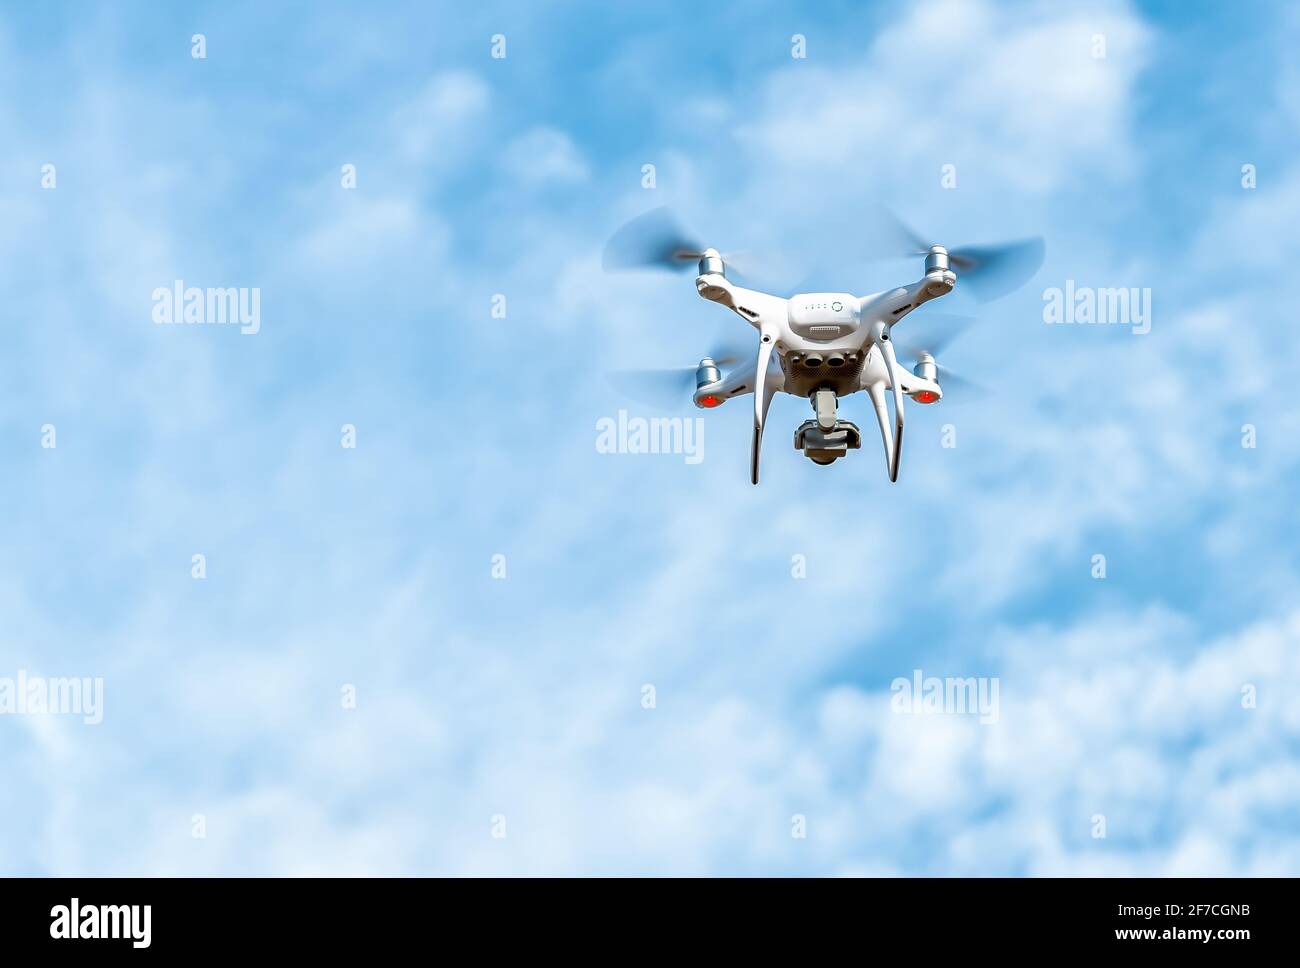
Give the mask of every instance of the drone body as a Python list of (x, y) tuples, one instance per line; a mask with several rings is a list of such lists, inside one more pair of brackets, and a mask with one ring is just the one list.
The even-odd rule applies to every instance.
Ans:
[(934, 349), (953, 335), (948, 333), (929, 349), (912, 350), (917, 365), (911, 371), (899, 362), (891, 334), (893, 327), (922, 304), (951, 292), (957, 281), (954, 265), (989, 280), (990, 268), (1027, 279), (1041, 263), (1043, 250), (1039, 239), (1001, 247), (950, 251), (941, 245), (921, 245), (914, 235), (898, 226), (910, 251), (925, 258), (923, 276), (909, 285), (862, 296), (839, 292), (805, 293), (786, 298), (737, 285), (727, 277), (724, 257), (713, 247), (701, 251), (680, 240), (682, 234), (662, 208), (631, 221), (606, 244), (605, 268), (660, 267), (681, 268), (699, 260), (695, 285), (700, 297), (731, 309), (758, 332), (758, 352), (722, 373), (721, 360), (706, 355), (694, 369), (693, 403), (699, 408), (715, 408), (733, 397), (754, 395), (751, 483), (758, 484), (761, 446), (768, 410), (775, 393), (783, 392), (809, 399), (815, 414), (795, 431), (794, 446), (817, 464), (829, 464), (861, 445), (858, 426), (838, 418), (838, 400), (864, 390), (870, 398), (880, 428), (889, 480), (897, 482), (902, 448), (905, 396), (921, 404), (934, 404), (944, 397), (939, 378), (948, 375), (935, 363)]
[[(727, 306), (759, 332), (759, 350), (752, 367), (738, 366), (723, 378), (707, 357), (699, 366), (694, 402), (699, 407), (716, 407), (731, 396), (754, 394), (754, 430), (751, 458), (751, 482), (757, 484), (761, 444), (768, 408), (776, 392), (785, 392), (811, 399), (816, 417), (797, 431), (795, 444), (817, 463), (829, 463), (861, 444), (857, 426), (837, 418), (837, 399), (865, 389), (872, 401), (880, 428), (890, 480), (897, 480), (904, 422), (902, 396), (907, 395), (921, 403), (932, 404), (942, 397), (933, 358), (922, 358), (913, 374), (899, 364), (889, 335), (893, 325), (921, 304), (951, 291), (956, 281), (943, 247), (934, 245), (927, 256), (925, 277), (910, 285), (860, 298), (849, 293), (808, 293), (785, 298), (737, 286), (725, 277), (725, 265), (716, 250), (705, 250), (695, 286), (702, 298)], [(891, 427), (886, 400), (886, 390), (893, 396), (895, 418)]]

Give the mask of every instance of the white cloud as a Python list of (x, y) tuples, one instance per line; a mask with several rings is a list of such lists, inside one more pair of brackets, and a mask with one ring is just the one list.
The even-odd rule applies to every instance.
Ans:
[[(796, 180), (831, 172), (856, 171), (856, 180), (834, 179), (831, 183), (852, 193), (854, 183), (877, 193), (889, 172), (922, 170), (938, 186), (941, 164), (956, 164), (959, 178), (979, 179), (986, 193), (1007, 185), (1020, 192), (1044, 193), (1084, 173), (1124, 174), (1134, 153), (1131, 91), (1144, 62), (1149, 31), (1121, 5), (1099, 15), (1075, 16), (1048, 8), (1009, 7), (954, 1), (908, 7), (908, 13), (873, 39), (857, 67), (821, 66), (813, 56), (773, 75), (757, 117), (738, 126), (740, 140)], [(1105, 34), (1106, 59), (1092, 58), (1093, 35)]]
[(590, 174), (587, 164), (569, 137), (563, 132), (553, 128), (540, 127), (529, 130), (510, 142), (505, 149), (502, 164), (507, 173), (525, 182), (572, 182), (586, 180)]
[(401, 155), (410, 163), (440, 168), (463, 156), (476, 141), (469, 123), (482, 117), (491, 101), (489, 88), (478, 76), (469, 72), (453, 71), (439, 74), (430, 79), (416, 95), (397, 109), (389, 120), (388, 130), (394, 132)]

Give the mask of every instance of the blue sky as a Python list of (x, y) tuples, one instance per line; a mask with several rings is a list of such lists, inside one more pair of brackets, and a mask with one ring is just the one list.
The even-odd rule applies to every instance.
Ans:
[[(247, 4), (9, 7), (0, 20), (0, 296), (8, 349), (0, 358), (0, 674), (103, 677), (104, 717), (0, 715), (0, 870), (11, 873), (339, 873), (1292, 874), (1300, 870), (1299, 529), (1292, 513), (1300, 451), (1288, 242), (1300, 217), (1300, 78), (1293, 63), (1300, 21), (1288, 5), (964, 3), (616, 7), (612, 6)], [(911, 408), (900, 483), (889, 485), (873, 434), (851, 458), (821, 469), (788, 446), (808, 407), (788, 396), (773, 403), (760, 488), (747, 483), (750, 411), (738, 401), (704, 416), (704, 459), (597, 452), (597, 420), (652, 412), (613, 393), (601, 373), (617, 367), (691, 364), (717, 335), (748, 335), (740, 321), (696, 297), (689, 278), (602, 274), (600, 246), (627, 217), (669, 203), (723, 249), (793, 243), (825, 288), (865, 293), (915, 279), (915, 263), (868, 261), (870, 207), (880, 202), (952, 245), (1043, 234), (1048, 259), (1028, 287), (991, 304), (943, 362), (996, 389), (989, 397)], [(260, 287), (261, 331), (153, 324), (151, 293), (179, 278), (196, 287)], [(1151, 290), (1152, 327), (1044, 325), (1043, 291), (1067, 281)], [(917, 670), (936, 676), (998, 678), (1000, 719), (892, 712), (890, 683)], [(868, 428), (871, 411), (855, 397), (841, 411)]]

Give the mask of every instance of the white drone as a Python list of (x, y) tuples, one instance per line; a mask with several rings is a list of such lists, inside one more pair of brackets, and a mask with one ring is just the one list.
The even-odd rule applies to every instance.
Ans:
[[(934, 404), (944, 397), (939, 379), (954, 385), (958, 379), (936, 363), (935, 354), (967, 320), (956, 317), (931, 317), (948, 325), (922, 348), (909, 348), (917, 363), (911, 372), (898, 363), (891, 332), (898, 322), (922, 304), (951, 292), (956, 282), (955, 268), (984, 300), (1003, 295), (1027, 281), (1043, 262), (1044, 246), (1040, 237), (1003, 245), (951, 249), (924, 241), (893, 219), (892, 232), (905, 255), (924, 256), (924, 277), (910, 285), (862, 296), (838, 292), (803, 293), (786, 298), (739, 286), (726, 277), (726, 263), (718, 250), (693, 245), (665, 208), (645, 213), (620, 228), (606, 244), (603, 261), (605, 269), (652, 268), (681, 269), (698, 263), (696, 289), (703, 298), (730, 308), (760, 333), (757, 355), (746, 361), (737, 354), (716, 353), (701, 359), (697, 366), (673, 370), (625, 371), (623, 376), (674, 382), (694, 375), (693, 403), (699, 408), (714, 408), (733, 397), (754, 394), (754, 424), (751, 455), (751, 481), (758, 484), (760, 451), (766, 415), (773, 397), (778, 390), (810, 399), (815, 415), (795, 431), (794, 446), (817, 464), (827, 465), (861, 445), (858, 426), (837, 418), (838, 399), (864, 389), (870, 397), (879, 423), (890, 481), (897, 482), (904, 424), (904, 395), (922, 404)], [(885, 391), (892, 391), (894, 413), (891, 425)]]

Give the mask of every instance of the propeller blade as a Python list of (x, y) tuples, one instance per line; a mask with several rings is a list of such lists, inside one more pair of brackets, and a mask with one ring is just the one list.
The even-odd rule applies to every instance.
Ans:
[(678, 410), (688, 401), (695, 388), (696, 366), (677, 368), (624, 370), (607, 373), (608, 382), (617, 392), (630, 399), (664, 410)]
[(615, 231), (606, 244), (602, 258), (602, 267), (607, 270), (619, 270), (644, 268), (678, 270), (693, 266), (701, 257), (704, 246), (686, 233), (666, 206), (647, 212), (631, 220)]
[[(644, 213), (621, 226), (608, 240), (602, 255), (602, 266), (605, 270), (650, 269), (677, 271), (695, 268), (706, 248), (696, 237), (686, 231), (667, 207), (661, 207)], [(720, 253), (730, 277), (757, 288), (790, 288), (805, 276), (806, 270), (800, 262), (783, 249), (767, 248)]]
[[(691, 397), (696, 388), (697, 363), (687, 366), (660, 368), (646, 368), (610, 371), (607, 375), (608, 382), (615, 390), (628, 398), (666, 410), (680, 409)], [(721, 368), (733, 367), (753, 354), (751, 346), (733, 337), (716, 339), (705, 355)]]
[(929, 313), (923, 309), (903, 317), (895, 327), (902, 326), (907, 336), (907, 341), (898, 343), (900, 348), (919, 361), (920, 355), (925, 352), (935, 356), (968, 329), (976, 321), (974, 317), (939, 313)]
[[(1041, 267), (1045, 253), (1045, 245), (1041, 236), (998, 245), (966, 246), (948, 249), (950, 265), (957, 274), (959, 289), (964, 282), (980, 301), (988, 301), (1008, 294), (1027, 282)], [(866, 251), (869, 258), (902, 258), (926, 254), (935, 240), (929, 240), (908, 226), (887, 208), (880, 206), (873, 220)]]
[(784, 248), (761, 248), (721, 253), (729, 277), (743, 285), (766, 290), (791, 290), (807, 275), (807, 267)]
[(715, 339), (707, 355), (711, 359), (720, 367), (729, 367), (741, 362), (752, 355), (753, 350), (752, 344), (740, 340), (731, 335), (731, 337)]
[(958, 276), (959, 283), (966, 282), (980, 301), (988, 301), (1006, 295), (1028, 282), (1037, 272), (1044, 261), (1045, 245), (1041, 236), (999, 245), (963, 247), (949, 251), (949, 262)]
[(944, 393), (944, 400), (948, 398), (950, 390), (956, 391), (957, 396), (962, 399), (976, 399), (987, 396), (991, 393), (988, 387), (982, 384), (961, 376), (945, 366), (936, 364), (937, 380)]
[(931, 244), (894, 214), (890, 209), (882, 205), (877, 207), (869, 220), (869, 236), (867, 248), (869, 258), (903, 258), (927, 253)]
[[(906, 343), (899, 342), (898, 347), (917, 363), (927, 356), (932, 360), (975, 321), (974, 317), (927, 313), (920, 315), (904, 317), (900, 324), (906, 326), (915, 317), (918, 331), (908, 333), (911, 339)], [(990, 391), (983, 385), (965, 378), (936, 362), (937, 380), (943, 389), (946, 400), (950, 389), (956, 391), (958, 398), (976, 398), (988, 395)]]

